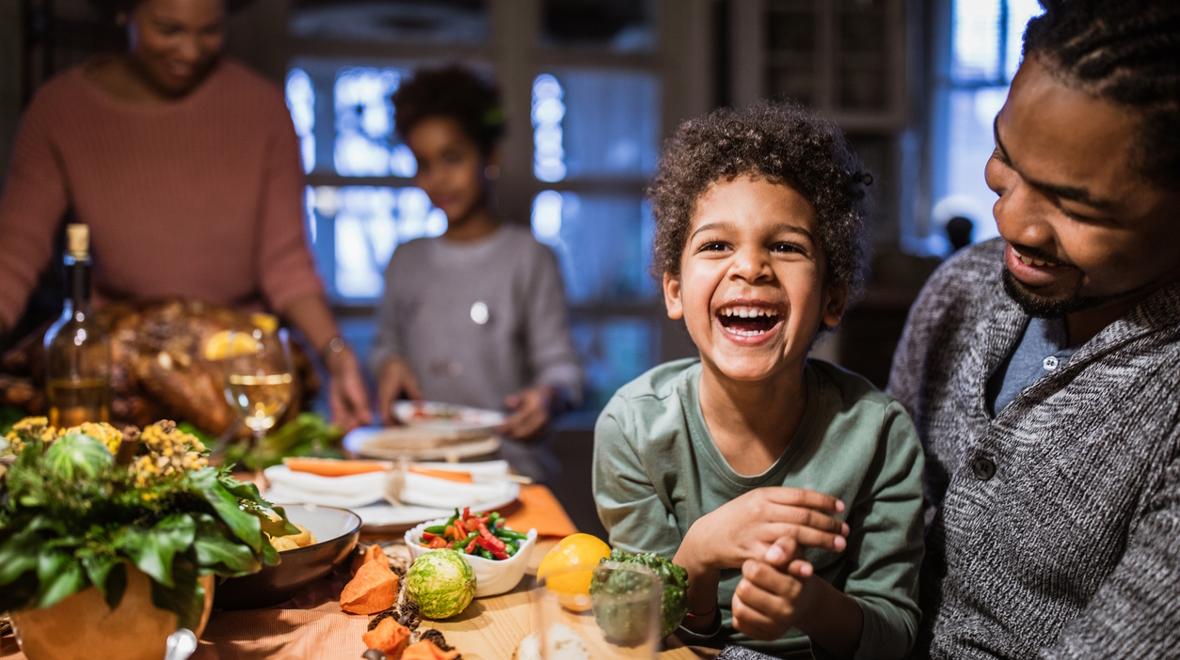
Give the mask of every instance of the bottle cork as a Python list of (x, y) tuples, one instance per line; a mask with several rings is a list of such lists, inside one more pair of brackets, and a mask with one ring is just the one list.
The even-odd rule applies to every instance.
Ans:
[(88, 257), (89, 249), (89, 232), (88, 225), (79, 223), (67, 225), (67, 253), (75, 258), (80, 259)]

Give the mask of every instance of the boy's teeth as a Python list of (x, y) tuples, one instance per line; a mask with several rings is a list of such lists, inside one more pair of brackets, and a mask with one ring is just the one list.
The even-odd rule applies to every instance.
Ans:
[(722, 310), (723, 315), (742, 318), (750, 318), (775, 316), (776, 314), (769, 309), (758, 307), (733, 307)]

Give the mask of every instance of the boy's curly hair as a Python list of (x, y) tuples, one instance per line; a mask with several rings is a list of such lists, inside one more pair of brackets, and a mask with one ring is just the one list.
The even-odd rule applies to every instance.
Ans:
[(490, 154), (505, 132), (505, 119), (497, 87), (463, 66), (452, 64), (440, 68), (419, 70), (409, 80), (402, 83), (392, 97), (396, 130), (404, 139), (417, 123), (426, 118), (442, 116), (454, 119), (485, 156)]
[(826, 283), (846, 286), (850, 296), (858, 292), (864, 278), (865, 246), (865, 187), (872, 182), (838, 128), (797, 105), (762, 103), (740, 110), (724, 108), (684, 122), (665, 146), (656, 176), (648, 189), (657, 225), (653, 249), (653, 274), (660, 278), (665, 272), (678, 277), (681, 260), (697, 199), (716, 181), (731, 181), (741, 175), (756, 175), (772, 182), (789, 184), (810, 201), (816, 210), (819, 242), (827, 261)]

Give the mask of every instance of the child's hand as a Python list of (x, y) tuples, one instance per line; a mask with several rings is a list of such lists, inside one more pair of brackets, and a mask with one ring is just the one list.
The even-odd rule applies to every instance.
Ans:
[(781, 487), (765, 487), (752, 490), (700, 518), (691, 526), (684, 541), (692, 543), (691, 554), (702, 569), (716, 570), (741, 567), (746, 560), (762, 560), (767, 551), (780, 539), (788, 539), (799, 546), (823, 548), (839, 552), (845, 548), (848, 526), (830, 515), (844, 511), (844, 504), (835, 497), (811, 490)]
[(811, 577), (811, 565), (799, 559), (799, 546), (790, 539), (783, 539), (771, 546), (761, 559), (749, 559), (742, 564), (742, 578), (735, 590), (731, 604), (734, 628), (755, 639), (770, 640), (779, 638), (791, 628), (800, 628), (803, 620), (816, 611), (817, 595), (816, 578)]
[(384, 365), (378, 377), (377, 389), (378, 393), (378, 405), (382, 421), (387, 425), (392, 425), (400, 422), (394, 417), (392, 405), (398, 397), (403, 392), (413, 399), (420, 399), (421, 395), (417, 379), (407, 363), (399, 358), (395, 357), (388, 360)]
[(529, 388), (508, 396), (505, 401), (505, 406), (512, 412), (500, 427), (500, 432), (515, 439), (524, 439), (532, 437), (548, 423), (555, 394), (553, 387), (544, 385)]

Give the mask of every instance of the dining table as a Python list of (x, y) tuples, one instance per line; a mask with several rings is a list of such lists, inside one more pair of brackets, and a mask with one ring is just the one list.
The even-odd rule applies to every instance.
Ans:
[[(316, 581), (289, 600), (270, 607), (248, 610), (214, 610), (192, 660), (250, 660), (277, 659), (358, 660), (367, 648), (362, 640), (371, 616), (346, 614), (340, 608), (338, 595), (350, 576), (345, 561), (333, 572)], [(531, 555), (525, 576), (515, 588), (503, 594), (476, 599), (456, 617), (438, 621), (422, 619), (419, 629), (433, 628), (442, 632), (448, 644), (460, 652), (465, 660), (508, 660), (516, 657), (521, 640), (535, 630), (533, 601), (538, 597), (536, 574), (541, 558), (561, 539), (557, 533), (542, 535)], [(525, 520), (522, 514), (541, 515), (547, 531), (556, 532), (573, 525), (545, 486), (528, 487), (534, 511), (521, 511), (531, 504), (519, 503), (504, 511), (509, 519)], [(391, 557), (410, 558), (399, 530), (362, 531), (360, 545), (379, 543)], [(673, 636), (664, 641), (658, 654), (659, 660), (685, 660), (716, 655), (716, 651), (683, 645)], [(12, 636), (0, 638), (0, 660), (25, 660)], [(594, 626), (593, 615), (583, 617), (587, 626)]]

